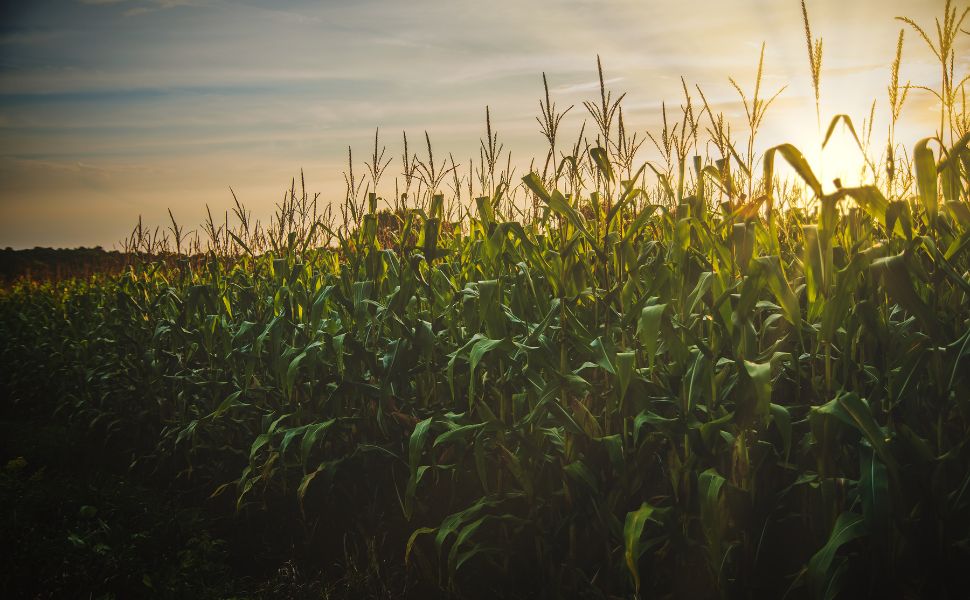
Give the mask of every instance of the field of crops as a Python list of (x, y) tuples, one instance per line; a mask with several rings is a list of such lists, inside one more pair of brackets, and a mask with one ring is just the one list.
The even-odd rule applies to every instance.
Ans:
[[(489, 124), (479, 163), (466, 173), (422, 148), (422, 159), (405, 150), (402, 184), (386, 202), (360, 185), (379, 191), (386, 162), (378, 142), (361, 181), (350, 170), (344, 209), (317, 212), (317, 200), (296, 185), (264, 228), (238, 203), (233, 219), (210, 219), (192, 248), (174, 218), (167, 233), (136, 228), (127, 249), (147, 255), (120, 275), (14, 285), (0, 293), (0, 377), (8, 405), (33, 405), (126, 452), (133, 472), (171, 478), (204, 494), (211, 509), (265, 530), (267, 544), (297, 547), (307, 564), (323, 568), (353, 547), (399, 570), (411, 595), (593, 597), (964, 598), (970, 555), (970, 124), (947, 46), (942, 48), (941, 131), (908, 149), (889, 141), (873, 149), (865, 130), (838, 116), (828, 133), (853, 137), (869, 157), (862, 188), (821, 182), (799, 150), (785, 143), (757, 153), (756, 133), (771, 100), (761, 89), (741, 95), (750, 121), (738, 140), (702, 97), (685, 88), (679, 116), (650, 139), (665, 160), (641, 165), (633, 158), (642, 141), (623, 125), (621, 103), (606, 91), (587, 105), (589, 124), (575, 144), (556, 139), (562, 113), (545, 95), (539, 120), (550, 151), (525, 178), (514, 175)], [(889, 96), (896, 118), (909, 87), (894, 80)], [(783, 164), (793, 167), (793, 179), (778, 179)]]

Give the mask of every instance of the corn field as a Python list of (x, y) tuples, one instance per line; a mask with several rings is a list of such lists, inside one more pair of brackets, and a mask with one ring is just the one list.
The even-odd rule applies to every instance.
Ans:
[[(538, 121), (550, 148), (521, 178), (489, 122), (477, 164), (435, 158), (429, 137), (424, 158), (405, 147), (392, 197), (380, 180), (389, 162), (377, 137), (363, 177), (350, 156), (346, 202), (318, 212), (318, 200), (296, 181), (265, 228), (238, 201), (232, 217), (210, 218), (192, 240), (173, 219), (168, 229), (138, 226), (126, 244), (131, 263), (123, 274), (14, 284), (0, 292), (0, 357), (6, 402), (39, 406), (128, 451), (134, 472), (163, 474), (190, 486), (241, 524), (256, 522), (329, 560), (348, 539), (377, 544), (380, 560), (402, 566), (417, 595), (557, 597), (963, 598), (970, 555), (970, 138), (964, 88), (950, 58), (962, 16), (948, 4), (938, 42), (924, 39), (941, 58), (940, 129), (908, 149), (889, 137), (881, 150), (870, 142), (872, 126), (837, 115), (825, 135), (851, 135), (865, 158), (865, 186), (823, 183), (798, 147), (782, 143), (757, 152), (756, 135), (772, 99), (759, 86), (740, 95), (749, 120), (739, 137), (686, 82), (679, 115), (655, 134), (635, 135), (623, 121), (622, 97), (605, 89), (586, 105), (588, 124), (575, 142), (556, 138), (562, 112), (545, 92)], [(898, 53), (889, 98), (894, 125), (911, 86), (898, 83)], [(662, 160), (637, 164), (636, 153), (645, 140), (655, 145)]]

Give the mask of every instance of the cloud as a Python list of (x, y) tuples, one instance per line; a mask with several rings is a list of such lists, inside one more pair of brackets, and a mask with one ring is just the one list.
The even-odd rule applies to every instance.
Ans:
[[(598, 90), (600, 85), (599, 79), (590, 81), (568, 85), (557, 86), (551, 90), (552, 93), (559, 94), (571, 94), (579, 92), (585, 92)], [(624, 77), (616, 77), (612, 78), (604, 79), (604, 85), (609, 86), (624, 80)]]
[(9, 46), (26, 46), (44, 44), (57, 39), (63, 35), (63, 32), (59, 31), (37, 29), (33, 30), (22, 31), (0, 34), (0, 45)]
[(201, 4), (196, 0), (87, 0), (76, 0), (80, 4), (90, 6), (111, 6), (124, 3), (129, 5), (134, 4), (138, 6), (132, 6), (121, 13), (124, 17), (129, 17), (184, 6), (197, 6)]
[(193, 0), (153, 0), (153, 1), (127, 10), (122, 14), (127, 17), (130, 17), (148, 13), (180, 7), (193, 6), (200, 6), (201, 4)]

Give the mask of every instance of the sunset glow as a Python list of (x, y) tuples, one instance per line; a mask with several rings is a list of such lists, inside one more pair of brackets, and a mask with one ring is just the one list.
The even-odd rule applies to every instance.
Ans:
[[(492, 2), (486, 14), (473, 2), (242, 2), (210, 0), (49, 0), (5, 5), (0, 43), (0, 247), (114, 245), (141, 214), (147, 223), (163, 223), (167, 208), (190, 224), (201, 221), (206, 204), (221, 213), (233, 202), (229, 187), (259, 215), (265, 216), (302, 168), (310, 188), (341, 202), (348, 145), (354, 148), (359, 170), (377, 127), (392, 156), (386, 196), (399, 172), (402, 131), (419, 140), (427, 130), (437, 151), (461, 162), (477, 155), (487, 104), (495, 127), (521, 170), (545, 150), (534, 119), (546, 72), (555, 103), (575, 106), (563, 123), (564, 137), (574, 136), (587, 115), (581, 103), (597, 96), (596, 55), (602, 57), (609, 89), (626, 95), (623, 115), (630, 130), (657, 132), (662, 101), (674, 110), (682, 102), (681, 75), (696, 98), (696, 84), (741, 132), (743, 111), (728, 76), (748, 90), (753, 84), (761, 42), (765, 43), (764, 90), (786, 88), (769, 111), (759, 136), (759, 146), (792, 141), (816, 161), (819, 134), (798, 1), (695, 2), (688, 22), (682, 19), (682, 2)], [(835, 114), (849, 114), (859, 129), (876, 100), (873, 152), (881, 153), (886, 135), (886, 89), (901, 13), (931, 22), (937, 2), (848, 2), (808, 1), (815, 35), (824, 39), (821, 91), (821, 130)], [(914, 89), (905, 105), (906, 127), (896, 136), (907, 146), (933, 132), (938, 113), (929, 94)], [(821, 171), (852, 182), (861, 160), (853, 141), (840, 130), (825, 152)], [(908, 31), (901, 79), (933, 86), (940, 76), (921, 40)], [(640, 150), (643, 159), (651, 158), (649, 143)], [(968, 52), (957, 52), (957, 62), (966, 63)]]

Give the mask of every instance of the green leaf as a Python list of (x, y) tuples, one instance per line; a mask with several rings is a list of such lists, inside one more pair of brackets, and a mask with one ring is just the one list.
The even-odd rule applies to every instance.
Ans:
[(840, 121), (844, 122), (860, 150), (864, 156), (863, 146), (859, 137), (857, 134), (850, 117), (845, 114), (838, 114), (833, 117), (824, 137), (822, 148), (824, 149), (834, 132), (835, 128)]
[(747, 273), (750, 262), (753, 254), (755, 238), (755, 228), (754, 224), (744, 223), (735, 223), (732, 228), (732, 233), (731, 240), (736, 264), (741, 273)]
[(620, 352), (616, 354), (616, 369), (620, 387), (619, 392), (619, 396), (621, 403), (625, 396), (631, 382), (635, 366), (636, 355), (635, 352)]
[(404, 558), (406, 568), (409, 563), (409, 558), (416, 540), (421, 535), (433, 533), (437, 530), (431, 527), (422, 527), (417, 529), (410, 535), (406, 545), (405, 557)]
[(630, 180), (624, 180), (621, 185), (626, 189), (617, 202), (612, 206), (607, 214), (605, 223), (608, 229), (609, 229), (615, 218), (626, 205), (634, 198), (639, 195), (643, 194), (643, 191), (635, 187), (637, 181), (646, 167), (644, 164)]
[(624, 242), (628, 242), (634, 238), (646, 225), (659, 207), (658, 205), (647, 205), (642, 208), (633, 221), (626, 229), (624, 233), (623, 240)]
[(475, 371), (478, 365), (487, 353), (500, 346), (504, 340), (498, 339), (493, 339), (483, 338), (474, 343), (469, 353), (469, 360), (470, 364), (468, 400), (470, 406), (473, 401), (475, 393)]
[(641, 583), (638, 567), (638, 562), (641, 554), (640, 540), (645, 525), (655, 508), (645, 502), (637, 510), (627, 513), (623, 530), (625, 549), (624, 553), (626, 564), (634, 580), (635, 589), (638, 594)]
[[(445, 432), (437, 436), (432, 445), (434, 447), (460, 439), (469, 438), (476, 433), (485, 427), (487, 423), (475, 423), (456, 427)], [(469, 440), (464, 440), (468, 443), (472, 442)]]
[(497, 444), (497, 447), (503, 452), (502, 457), (510, 471), (525, 493), (531, 503), (534, 495), (534, 489), (532, 481), (526, 472), (519, 457), (501, 444)]
[(828, 586), (829, 581), (833, 578), (832, 564), (840, 547), (867, 534), (863, 516), (850, 512), (843, 512), (838, 518), (825, 545), (813, 555), (808, 564), (808, 575), (816, 592), (816, 597), (821, 597), (823, 592)]
[(601, 337), (598, 337), (592, 341), (590, 345), (593, 351), (593, 357), (596, 364), (611, 374), (615, 375), (616, 371), (614, 366)]
[(785, 461), (788, 462), (790, 453), (792, 433), (791, 417), (787, 408), (776, 404), (771, 404), (770, 409), (773, 421), (778, 429), (784, 446), (784, 451)]
[(944, 257), (947, 260), (951, 260), (963, 251), (965, 248), (970, 247), (970, 227), (963, 234), (956, 238), (952, 242), (945, 252)]
[(437, 247), (440, 225), (439, 219), (435, 218), (430, 218), (425, 222), (424, 235), (423, 241), (424, 245), (423, 251), (426, 259), (429, 263), (433, 261), (437, 257), (438, 251)]
[(932, 151), (927, 145), (933, 138), (924, 138), (916, 144), (913, 154), (913, 165), (916, 172), (917, 185), (920, 199), (926, 212), (927, 221), (931, 226), (935, 223), (938, 210), (938, 176), (936, 162)]
[[(449, 572), (452, 577), (454, 577), (459, 567), (459, 551), (475, 533), (490, 517), (490, 515), (485, 515), (463, 527), (458, 534), (449, 552), (448, 562)], [(483, 550), (480, 546), (476, 544), (467, 552), (461, 557), (461, 563), (465, 562), (477, 552)]]
[(429, 417), (416, 424), (409, 439), (409, 462), (410, 474), (405, 493), (404, 504), (405, 519), (410, 520), (413, 514), (415, 497), (417, 486), (428, 466), (419, 464), (429, 430), (433, 419)]
[(764, 417), (770, 413), (772, 387), (771, 382), (771, 363), (756, 363), (745, 360), (744, 365), (746, 371), (752, 382), (757, 401), (755, 412), (755, 416)]
[(810, 303), (814, 303), (821, 297), (825, 297), (831, 277), (831, 244), (827, 235), (819, 229), (818, 225), (807, 225), (803, 227), (804, 245), (804, 266), (808, 299)]
[(889, 229), (888, 233), (893, 233), (888, 226), (887, 213), (890, 204), (880, 190), (874, 186), (862, 186), (864, 187), (848, 188), (841, 191), (847, 195), (854, 199), (859, 206), (882, 224)]
[(637, 335), (647, 355), (651, 371), (653, 370), (656, 356), (661, 319), (667, 307), (667, 304), (657, 304), (644, 307), (641, 312), (638, 322)]
[(801, 318), (799, 303), (782, 269), (780, 258), (776, 256), (757, 257), (756, 262), (769, 288), (782, 307), (785, 318), (796, 328), (796, 332), (800, 332)]
[(297, 496), (302, 512), (304, 509), (304, 500), (310, 485), (317, 476), (326, 468), (321, 463), (315, 470), (304, 475), (297, 489)]
[(486, 227), (486, 228), (495, 221), (494, 211), (493, 211), (491, 199), (485, 195), (480, 197), (476, 197), (476, 205), (479, 218)]
[(237, 401), (242, 394), (242, 390), (238, 390), (226, 397), (226, 398), (213, 413), (209, 414), (207, 418), (213, 419), (220, 416), (235, 406), (246, 406), (241, 403), (237, 403)]
[(584, 485), (589, 493), (594, 497), (599, 494), (599, 485), (596, 477), (590, 469), (584, 462), (577, 460), (565, 466), (563, 470), (567, 476)]
[(479, 294), (479, 311), (481, 318), (486, 323), (486, 331), (490, 338), (503, 338), (507, 335), (505, 314), (503, 308), (503, 300), (500, 280), (483, 280), (476, 283)]
[(551, 199), (550, 195), (546, 190), (538, 174), (534, 172), (531, 172), (522, 178), (522, 180), (531, 191), (541, 200), (546, 204), (550, 204)]
[(776, 152), (781, 155), (809, 187), (817, 197), (822, 198), (822, 187), (804, 156), (795, 146), (786, 143), (768, 149), (764, 155), (764, 180), (770, 191), (772, 185), (774, 170), (774, 160)]
[(707, 469), (698, 475), (697, 482), (700, 504), (701, 522), (708, 547), (707, 549), (715, 563), (719, 564), (724, 552), (724, 535), (728, 516), (724, 512), (724, 506), (721, 500), (721, 491), (726, 481), (715, 469)]
[(550, 193), (546, 191), (537, 174), (533, 173), (523, 177), (523, 181), (529, 189), (533, 191), (551, 210), (564, 217), (590, 242), (594, 249), (598, 251), (596, 238), (587, 230), (583, 217), (569, 203), (566, 199), (558, 190)]
[(675, 196), (670, 180), (666, 173), (659, 171), (652, 163), (648, 162), (646, 164), (656, 175), (665, 193), (665, 198), (669, 201), (673, 201)]
[(301, 461), (306, 468), (310, 453), (317, 443), (322, 435), (336, 422), (336, 419), (329, 419), (329, 420), (317, 423), (307, 426), (306, 430), (302, 439), (300, 448), (301, 454)]
[(970, 231), (970, 206), (964, 201), (956, 200), (958, 201), (947, 201), (946, 206), (948, 211), (957, 223), (961, 226), (964, 231), (963, 235), (966, 236)]
[(860, 469), (859, 494), (862, 499), (863, 513), (868, 530), (882, 539), (888, 534), (890, 513), (891, 515), (888, 472), (886, 467), (875, 454), (871, 447), (863, 444), (859, 446)]
[(848, 416), (852, 423), (864, 436), (885, 464), (891, 469), (895, 470), (896, 462), (890, 451), (885, 434), (876, 422), (866, 401), (853, 392), (837, 396), (836, 401)]
[(904, 254), (899, 254), (877, 259), (873, 261), (870, 268), (879, 275), (890, 297), (902, 307), (918, 318), (932, 335), (938, 335), (939, 327), (935, 314), (916, 292), (910, 274), (910, 269)]
[(590, 154), (598, 170), (608, 182), (612, 182), (615, 178), (614, 173), (607, 154), (606, 150), (600, 147), (590, 149)]
[(913, 236), (913, 227), (912, 216), (909, 204), (904, 201), (895, 201), (889, 203), (885, 211), (885, 223), (887, 230), (887, 234), (891, 236), (898, 231), (905, 236), (907, 240), (912, 240)]
[(263, 447), (271, 440), (272, 434), (267, 433), (263, 433), (256, 437), (254, 441), (251, 446), (250, 453), (250, 461), (254, 460), (259, 450)]
[(287, 396), (291, 396), (294, 388), (300, 365), (307, 355), (306, 351), (299, 353), (294, 359), (290, 361), (286, 374), (285, 387)]
[(292, 428), (284, 431), (284, 435), (281, 443), (279, 447), (279, 451), (282, 456), (285, 456), (288, 448), (295, 438), (306, 431), (307, 427), (306, 425), (298, 427)]

